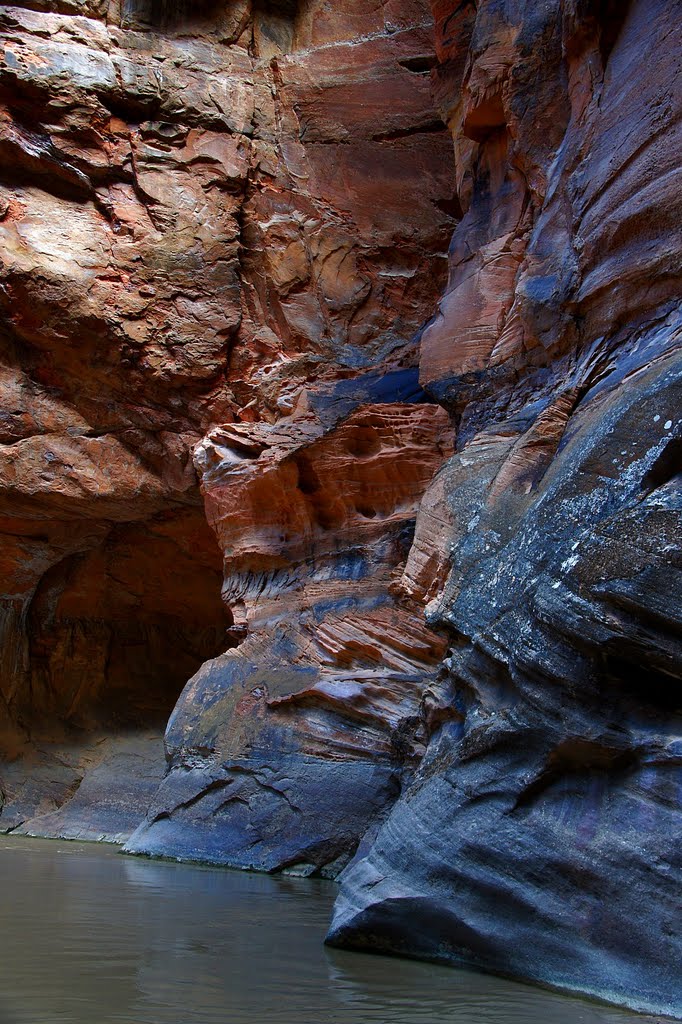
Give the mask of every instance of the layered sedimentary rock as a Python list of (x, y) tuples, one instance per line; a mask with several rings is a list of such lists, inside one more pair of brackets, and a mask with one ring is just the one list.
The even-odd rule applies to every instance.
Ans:
[[(678, 4), (633, 2), (626, 4), (440, 4), (438, 92), (455, 137), (457, 183), (464, 216), (453, 237), (448, 288), (422, 343), (421, 383), (459, 418), (459, 448), (424, 499), (403, 583), (412, 596), (428, 601), (428, 620), (453, 638), (441, 674), (422, 705), (430, 736), (425, 758), (372, 845), (345, 873), (329, 941), (481, 966), (587, 992), (656, 1012), (682, 1012), (679, 983), (680, 931), (680, 595), (680, 162), (682, 74)], [(433, 516), (448, 523), (449, 570), (433, 593), (428, 562)]]
[[(224, 6), (161, 3), (31, 4), (3, 8), (0, 130), (3, 432), (0, 454), (0, 546), (3, 569), (2, 726), (5, 748), (35, 774), (35, 742), (60, 779), (59, 751), (68, 749), (68, 785), (30, 796), (15, 765), (3, 773), (5, 827), (122, 836), (131, 820), (101, 829), (95, 800), (89, 816), (86, 790), (52, 816), (80, 784), (93, 738), (118, 729), (125, 750), (130, 729), (158, 728), (169, 715), (183, 686), (205, 660), (222, 654), (220, 689), (234, 696), (231, 673), (280, 668), (297, 680), (311, 644), (331, 690), (313, 686), (312, 667), (301, 675), (309, 695), (270, 710), (283, 729), (303, 718), (288, 742), (293, 753), (324, 760), (323, 770), (358, 776), (357, 823), (333, 810), (344, 838), (311, 862), (313, 869), (352, 851), (371, 820), (392, 798), (407, 760), (413, 765), (420, 742), (403, 723), (416, 717), (422, 677), (437, 665), (444, 645), (427, 630), (418, 605), (395, 601), (391, 575), (407, 556), (418, 500), (453, 444), (447, 415), (427, 400), (417, 381), (418, 331), (431, 314), (445, 280), (447, 246), (453, 225), (450, 139), (429, 91), (434, 29), (427, 4), (394, 1), (372, 5), (236, 3)], [(231, 740), (228, 711), (214, 740), (197, 680), (176, 712), (167, 748), (177, 772), (162, 792), (165, 809), (174, 781), (196, 770), (196, 841), (189, 845), (166, 826), (164, 853), (241, 861), (198, 798), (227, 758), (248, 757), (248, 747)], [(385, 651), (395, 682), (376, 682)], [(339, 731), (338, 750), (325, 748), (324, 730)], [(305, 753), (298, 747), (308, 719), (315, 720)], [(289, 649), (272, 631), (287, 622)], [(407, 635), (392, 641), (392, 615)], [(338, 717), (345, 686), (350, 718)], [(237, 659), (224, 655), (248, 635)], [(139, 818), (147, 811), (147, 792), (140, 794)], [(345, 770), (345, 749), (358, 765)], [(209, 662), (200, 679), (220, 671)]]
[[(128, 838), (127, 850), (297, 873), (343, 873), (330, 942), (488, 968), (654, 1010), (678, 1012), (680, 709), (679, 471), (681, 21), (677, 1), (507, 0), (193, 4), (156, 0), (34, 2), (0, 11), (5, 59), (0, 72), (1, 355), (0, 562), (3, 566), (2, 729), (7, 753), (26, 755), (3, 770), (1, 827), (53, 835)], [(174, 707), (165, 735), (167, 770), (161, 782), (150, 736)]]
[(172, 716), (165, 739), (172, 766), (142, 826), (126, 846), (129, 851), (161, 854), (170, 849), (178, 855), (258, 868), (335, 873), (393, 799), (424, 750), (419, 704), (427, 680), (434, 677), (446, 645), (425, 626), (420, 606), (395, 594), (393, 586), (410, 548), (417, 502), (451, 447), (451, 427), (443, 410), (430, 404), (363, 405), (326, 432), (316, 420), (304, 419), (298, 425), (238, 425), (214, 429), (195, 451), (208, 513), (225, 554), (224, 595), (245, 638), (235, 650), (205, 665), (187, 686)]

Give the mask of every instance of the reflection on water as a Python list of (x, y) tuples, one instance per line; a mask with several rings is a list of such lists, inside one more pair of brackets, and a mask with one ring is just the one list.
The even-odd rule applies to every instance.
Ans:
[(125, 857), (112, 848), (84, 844), (1, 837), (0, 858), (2, 872), (0, 986), (0, 1024), (271, 1024), (422, 1024), (641, 1024), (646, 1018), (479, 974), (413, 962), (329, 950), (322, 944), (336, 889), (329, 882), (255, 875)]

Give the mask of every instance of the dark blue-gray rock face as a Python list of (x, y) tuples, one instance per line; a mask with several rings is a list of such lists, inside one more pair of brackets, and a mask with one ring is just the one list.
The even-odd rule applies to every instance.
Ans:
[[(605, 381), (585, 396), (536, 497), (512, 485), (482, 506), (470, 480), (471, 463), (463, 451), (447, 468), (451, 502), (462, 531), (439, 615), (459, 638), (424, 706), (435, 728), (416, 778), (394, 808), (369, 852), (345, 870), (329, 941), (455, 962), (466, 962), (662, 1012), (679, 1011), (680, 789), (682, 778), (679, 702), (680, 626), (675, 556), (681, 499), (678, 483), (663, 470), (680, 406), (681, 359), (663, 353), (624, 389)], [(476, 472), (495, 480), (514, 442), (491, 437), (488, 448), (481, 443)]]
[(328, 942), (476, 966), (594, 995), (644, 1010), (682, 1015), (680, 906), (682, 746), (682, 587), (680, 569), (682, 316), (680, 312), (680, 14), (677, 3), (635, 1), (616, 11), (605, 5), (482, 3), (476, 7), (442, 3), (440, 88), (457, 139), (465, 215), (452, 240), (450, 284), (439, 314), (423, 338), (422, 382), (461, 419), (459, 452), (441, 471), (424, 500), (405, 577), (419, 584), (433, 518), (448, 522), (449, 574), (428, 608), (429, 620), (452, 640), (440, 677), (426, 693), (421, 709), (430, 738), (421, 766), (370, 846), (345, 870)]

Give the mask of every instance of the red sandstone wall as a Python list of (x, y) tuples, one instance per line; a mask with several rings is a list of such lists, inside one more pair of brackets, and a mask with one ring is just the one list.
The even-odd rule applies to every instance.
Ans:
[[(338, 873), (352, 855), (330, 934), (335, 943), (474, 964), (661, 1012), (678, 1011), (670, 966), (679, 961), (679, 924), (673, 916), (680, 865), (669, 838), (678, 831), (680, 627), (679, 533), (680, 23), (676, 0), (505, 2), (242, 3), (200, 7), (160, 0), (36, 3), (0, 11), (5, 58), (0, 73), (0, 296), (5, 318), (0, 344), (0, 563), (3, 567), (2, 722), (16, 747), (56, 727), (144, 723), (176, 703), (165, 735), (169, 769), (150, 801), (149, 787), (128, 800), (125, 835), (133, 805), (149, 809), (127, 849), (295, 873)], [(57, 813), (27, 826), (56, 835), (91, 827), (109, 771), (105, 765), (70, 804), (68, 779), (53, 800)], [(14, 824), (38, 805), (28, 785), (3, 817)]]
[[(431, 102), (428, 67), (433, 46), (430, 16), (425, 4), (391, 3), (336, 9), (327, 4), (230, 5), (229, 12), (176, 3), (6, 5), (0, 14), (5, 53), (0, 78), (1, 273), (3, 314), (0, 482), (5, 668), (0, 682), (7, 722), (35, 732), (39, 718), (80, 722), (117, 717), (142, 718), (150, 687), (167, 714), (182, 685), (202, 661), (232, 645), (233, 601), (220, 602), (221, 557), (206, 522), (192, 461), (192, 448), (217, 424), (310, 422), (313, 437), (322, 435), (342, 413), (314, 414), (310, 397), (351, 378), (416, 367), (415, 333), (432, 311), (445, 278), (452, 189), (448, 137)], [(405, 482), (405, 518), (429, 474)], [(371, 399), (371, 387), (340, 402), (342, 412)], [(297, 446), (298, 425), (280, 430), (284, 448)], [(279, 533), (299, 526), (273, 507)], [(414, 381), (388, 395), (389, 402), (417, 389)], [(252, 499), (257, 534), (263, 494)], [(264, 522), (262, 548), (274, 543)], [(399, 497), (381, 499), (389, 513)]]

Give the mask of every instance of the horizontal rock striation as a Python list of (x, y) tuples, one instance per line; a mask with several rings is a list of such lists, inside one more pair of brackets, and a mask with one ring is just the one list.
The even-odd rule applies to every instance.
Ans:
[(417, 504), (435, 471), (452, 449), (448, 418), (440, 407), (422, 404), (363, 405), (324, 432), (317, 421), (302, 420), (296, 432), (291, 425), (237, 425), (213, 429), (195, 451), (208, 515), (225, 554), (224, 597), (245, 640), (234, 650), (205, 665), (186, 687), (169, 723), (165, 739), (171, 768), (146, 819), (125, 847), (129, 852), (162, 853), (270, 870), (335, 873), (392, 799), (424, 750), (419, 706), (426, 681), (434, 677), (446, 646), (424, 623), (420, 607), (393, 589), (411, 544)]

